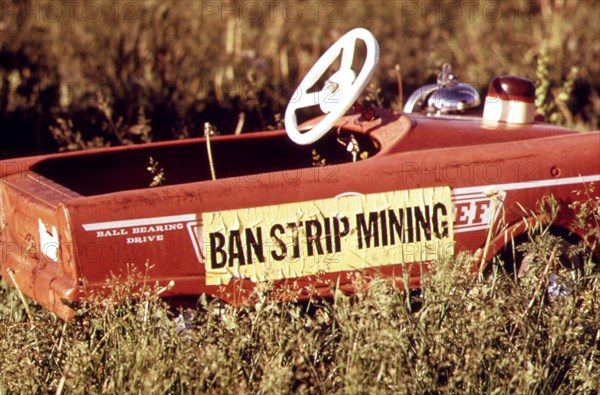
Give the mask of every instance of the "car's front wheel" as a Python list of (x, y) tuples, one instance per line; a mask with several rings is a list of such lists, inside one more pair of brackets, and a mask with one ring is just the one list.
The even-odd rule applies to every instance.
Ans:
[(553, 228), (552, 232), (545, 232), (541, 234), (528, 234), (522, 235), (504, 248), (497, 258), (504, 268), (517, 282), (525, 280), (528, 276), (545, 277), (548, 297), (556, 297), (565, 296), (571, 293), (577, 284), (581, 284), (591, 274), (598, 271), (599, 267), (590, 248), (584, 246), (580, 238), (573, 234), (569, 234)]

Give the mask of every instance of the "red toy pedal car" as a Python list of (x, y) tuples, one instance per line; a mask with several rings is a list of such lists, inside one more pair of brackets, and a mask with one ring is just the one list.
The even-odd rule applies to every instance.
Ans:
[[(331, 294), (330, 283), (351, 292), (353, 272), (379, 273), (397, 279), (407, 278), (410, 287), (418, 287), (423, 266), (439, 257), (466, 251), (474, 253), (483, 265), (538, 219), (532, 213), (543, 196), (552, 194), (563, 207), (552, 228), (584, 238), (584, 229), (569, 229), (574, 213), (569, 204), (581, 199), (576, 190), (588, 190), (594, 200), (600, 196), (600, 131), (580, 133), (534, 120), (534, 85), (521, 78), (507, 76), (494, 79), (483, 101), (471, 86), (459, 82), (446, 64), (436, 83), (421, 88), (410, 97), (402, 113), (376, 108), (354, 113), (351, 108), (367, 84), (377, 62), (379, 49), (375, 38), (365, 29), (354, 29), (335, 43), (311, 69), (291, 100), (285, 116), (286, 130), (229, 135), (0, 161), (0, 261), (4, 278), (8, 271), (21, 290), (65, 319), (74, 314), (64, 301), (79, 302), (91, 291), (101, 289), (109, 275), (124, 275), (128, 265), (141, 269), (149, 262), (148, 281), (170, 286), (165, 296), (193, 298), (205, 293), (236, 304), (247, 297), (258, 282), (269, 281), (297, 298)], [(166, 183), (150, 189), (149, 157), (163, 169)], [(362, 69), (357, 73), (352, 68), (357, 40), (363, 41), (367, 51)], [(298, 125), (298, 111), (318, 105), (324, 115)], [(312, 90), (341, 53), (340, 69), (327, 78), (322, 89)]]

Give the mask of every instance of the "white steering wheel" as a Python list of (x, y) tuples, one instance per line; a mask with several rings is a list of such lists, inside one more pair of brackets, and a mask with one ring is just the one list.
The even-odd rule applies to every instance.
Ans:
[[(297, 88), (287, 107), (285, 115), (285, 125), (287, 133), (291, 140), (300, 145), (310, 144), (318, 140), (332, 128), (336, 121), (340, 119), (352, 105), (366, 86), (373, 73), (379, 57), (379, 47), (374, 35), (364, 28), (356, 28), (347, 33), (331, 46), (319, 59), (310, 70)], [(299, 132), (296, 113), (298, 109), (309, 107), (319, 105), (322, 112), (327, 114), (322, 120), (309, 131), (305, 133)], [(364, 40), (367, 49), (366, 58), (362, 69), (357, 77), (352, 68), (356, 39)], [(329, 78), (321, 91), (309, 93), (308, 91), (319, 80), (338, 57), (342, 50), (341, 68)]]

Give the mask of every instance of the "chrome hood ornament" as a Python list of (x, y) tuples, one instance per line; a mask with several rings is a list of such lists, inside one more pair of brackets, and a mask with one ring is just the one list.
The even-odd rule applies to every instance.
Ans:
[(442, 71), (438, 76), (437, 83), (425, 85), (417, 90), (410, 96), (405, 105), (403, 111), (407, 113), (419, 112), (431, 115), (453, 113), (476, 107), (480, 105), (480, 98), (478, 92), (471, 86), (467, 84), (458, 82), (450, 64), (446, 63), (442, 67)]

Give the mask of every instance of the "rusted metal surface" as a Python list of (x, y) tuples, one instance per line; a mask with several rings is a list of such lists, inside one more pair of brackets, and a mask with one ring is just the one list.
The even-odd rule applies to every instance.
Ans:
[[(64, 301), (76, 302), (101, 289), (110, 275), (125, 276), (134, 269), (146, 274), (146, 262), (150, 265), (147, 282), (174, 285), (163, 295), (193, 298), (205, 293), (236, 303), (247, 297), (270, 265), (277, 265), (282, 274), (274, 275), (276, 285), (286, 286), (291, 293), (281, 297), (307, 297), (312, 294), (328, 295), (332, 283), (351, 292), (354, 261), (338, 262), (334, 242), (350, 244), (351, 232), (371, 232), (360, 249), (385, 248), (372, 256), (391, 256), (410, 238), (433, 237), (427, 233), (450, 220), (453, 253), (468, 251), (489, 260), (512, 237), (524, 232), (522, 208), (533, 210), (543, 196), (552, 194), (565, 206), (582, 198), (573, 192), (594, 184), (593, 198), (600, 192), (600, 132), (578, 133), (545, 124), (515, 125), (486, 122), (477, 117), (403, 115), (376, 109), (377, 119), (368, 122), (359, 115), (346, 116), (336, 123), (331, 141), (301, 149), (287, 142), (283, 131), (211, 137), (217, 180), (211, 182), (204, 139), (143, 145), (12, 160), (0, 162), (0, 244), (2, 275), (11, 269), (20, 289), (65, 319), (73, 314)], [(450, 190), (451, 205), (440, 207), (440, 218), (424, 218), (434, 223), (417, 235), (416, 224), (403, 223), (403, 240), (390, 243), (392, 232), (385, 207), (394, 207), (391, 200), (364, 212), (358, 229), (350, 229), (354, 216), (343, 224), (343, 202), (358, 201), (360, 196), (388, 199), (392, 192)], [(300, 256), (309, 250), (313, 264), (324, 266), (315, 274), (298, 267), (309, 262), (293, 256), (293, 229), (283, 222), (278, 228), (277, 214), (252, 224), (225, 224), (220, 234), (214, 224), (208, 234), (202, 219), (226, 217), (224, 211), (248, 209), (247, 218), (255, 218), (260, 214), (294, 209), (296, 202), (320, 202), (323, 207), (338, 207), (341, 214), (299, 222), (305, 228), (297, 242)], [(402, 282), (402, 270), (408, 270), (409, 287), (418, 287), (422, 268), (420, 259), (387, 263), (384, 258), (376, 267), (362, 260), (361, 273), (383, 273)], [(352, 163), (346, 148), (335, 141), (338, 126), (345, 137), (353, 134), (365, 147), (372, 143), (370, 158)], [(150, 189), (146, 167), (150, 155), (166, 169), (166, 185)], [(329, 160), (330, 166), (311, 167), (312, 148)], [(568, 229), (573, 213), (566, 209), (555, 224)], [(282, 260), (284, 236), (289, 260)], [(223, 265), (231, 274), (214, 275)], [(328, 269), (333, 261), (345, 270)], [(334, 222), (339, 229), (335, 240)], [(494, 207), (502, 213), (494, 217)], [(263, 238), (252, 243), (257, 234)]]

